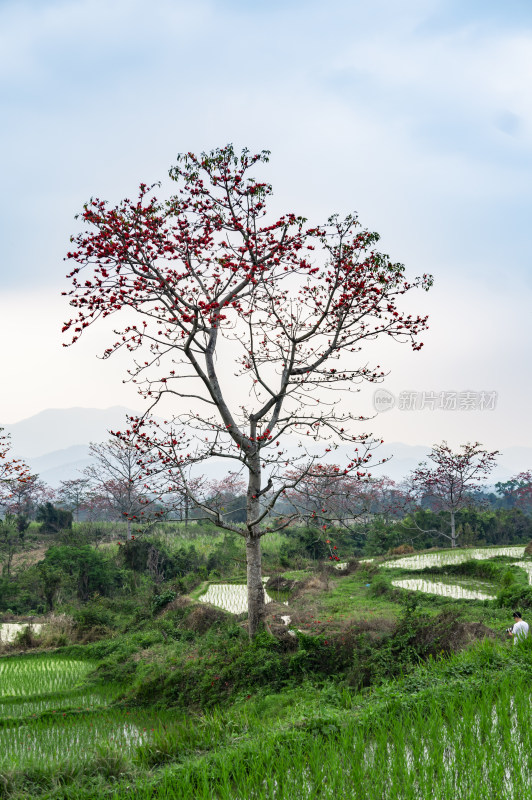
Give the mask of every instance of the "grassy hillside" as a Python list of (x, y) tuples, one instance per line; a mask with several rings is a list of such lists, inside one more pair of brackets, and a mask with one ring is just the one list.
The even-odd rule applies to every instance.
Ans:
[[(286, 536), (272, 540), (266, 556), (268, 603), (264, 631), (250, 643), (243, 614), (235, 615), (202, 601), (211, 585), (226, 581), (229, 593), (244, 581), (238, 540), (177, 528), (162, 537), (120, 545), (104, 531), (94, 543), (57, 540), (28, 560), (9, 577), (12, 598), (43, 597), (45, 574), (61, 573), (50, 614), (41, 609), (42, 634), (24, 631), (13, 644), (3, 644), (0, 665), (0, 798), (218, 798), (227, 800), (317, 798), (514, 798), (528, 796), (532, 788), (530, 690), (532, 674), (532, 640), (514, 647), (505, 636), (513, 605), (532, 606), (528, 557), (489, 551), (482, 559), (450, 563), (445, 551), (430, 551), (431, 560), (402, 561), (397, 558), (350, 559), (341, 570), (301, 553), (286, 566)], [(464, 599), (409, 591), (395, 584), (414, 579), (484, 593), (494, 600)], [(152, 575), (146, 567), (147, 545), (158, 547), (160, 572)], [(80, 598), (80, 576), (91, 584), (88, 599)], [(32, 619), (25, 615), (5, 614), (4, 619)], [(103, 578), (102, 590), (91, 590)]]

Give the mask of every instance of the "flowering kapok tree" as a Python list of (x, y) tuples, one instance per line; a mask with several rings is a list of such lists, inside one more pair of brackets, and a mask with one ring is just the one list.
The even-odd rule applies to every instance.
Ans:
[(29, 470), (23, 473), (17, 472), (17, 477), (5, 480), (0, 486), (0, 509), (16, 518), (16, 525), (20, 532), (25, 531), (29, 526), (31, 519), (35, 519), (39, 506), (47, 502), (53, 501), (55, 496), (54, 490), (42, 481), (38, 474), (29, 474)]
[[(138, 197), (113, 207), (96, 198), (85, 205), (82, 218), (89, 228), (73, 238), (69, 258), (78, 264), (70, 274), (74, 287), (67, 293), (77, 314), (63, 326), (75, 342), (87, 327), (112, 314), (123, 320), (104, 357), (126, 348), (133, 355), (130, 376), (151, 404), (143, 417), (131, 419), (122, 437), (134, 437), (148, 469), (177, 471), (186, 483), (190, 465), (213, 456), (229, 459), (246, 476), (246, 524), (238, 528), (213, 511), (217, 525), (239, 532), (246, 540), (249, 630), (253, 636), (261, 622), (264, 606), (260, 548), (261, 536), (288, 521), (271, 521), (270, 513), (279, 497), (291, 486), (283, 473), (295, 463), (320, 463), (316, 442), (324, 441), (324, 451), (342, 441), (353, 445), (351, 457), (343, 468), (346, 474), (362, 468), (372, 439), (354, 433), (351, 423), (358, 419), (345, 395), (363, 381), (378, 381), (384, 374), (380, 366), (370, 367), (359, 354), (365, 342), (387, 336), (420, 349), (419, 335), (426, 327), (426, 317), (407, 314), (400, 308), (401, 297), (415, 287), (428, 289), (432, 279), (427, 275), (408, 282), (402, 266), (376, 250), (379, 235), (362, 228), (355, 216), (331, 217), (325, 225), (313, 226), (291, 212), (273, 219), (267, 207), (272, 187), (249, 176), (253, 167), (269, 160), (267, 150), (253, 156), (245, 149), (239, 156), (230, 145), (209, 153), (180, 155), (169, 174), (179, 190), (163, 202), (154, 196), (154, 188), (141, 183)], [(156, 405), (167, 418), (167, 425), (158, 425), (150, 415)], [(190, 497), (201, 508), (201, 498)]]
[(14, 458), (10, 455), (11, 445), (9, 434), (2, 434), (3, 428), (0, 428), (0, 488), (6, 498), (10, 494), (9, 489), (12, 481), (23, 483), (29, 476), (29, 468), (22, 460)]
[(175, 480), (168, 480), (163, 474), (148, 478), (144, 467), (140, 461), (138, 448), (131, 442), (126, 442), (115, 438), (106, 442), (90, 444), (89, 455), (93, 462), (84, 469), (83, 473), (88, 481), (87, 494), (87, 502), (100, 513), (109, 514), (111, 518), (123, 520), (127, 523), (127, 540), (133, 538), (132, 525), (142, 526), (138, 530), (165, 515), (160, 506), (161, 501), (170, 489), (175, 490)]
[(449, 516), (449, 533), (439, 531), (423, 531), (436, 533), (450, 539), (452, 548), (456, 547), (457, 538), (455, 516), (458, 511), (473, 504), (477, 493), (481, 490), (482, 484), (496, 464), (499, 451), (489, 452), (481, 447), (480, 442), (468, 443), (460, 447), (461, 452), (454, 453), (445, 441), (434, 446), (428, 456), (435, 466), (431, 467), (425, 462), (419, 465), (408, 478), (407, 503), (414, 506), (424, 500), (428, 500), (434, 510), (447, 512)]
[(495, 485), (496, 490), (504, 499), (509, 506), (518, 508), (528, 513), (532, 510), (532, 470), (528, 470), (520, 473), (504, 482), (500, 482)]
[(57, 499), (61, 507), (66, 509), (72, 511), (75, 520), (79, 521), (80, 512), (84, 511), (87, 507), (89, 486), (90, 482), (88, 478), (80, 477), (61, 481), (57, 493)]
[(302, 466), (295, 470), (288, 471), (286, 475), (292, 482), (297, 483), (296, 488), (287, 491), (286, 498), (297, 510), (299, 516), (305, 518), (310, 522), (331, 524), (348, 529), (357, 526), (371, 516), (379, 515), (387, 519), (403, 509), (403, 495), (399, 487), (387, 476), (374, 477), (368, 473), (347, 474), (337, 465), (315, 464), (308, 467)]

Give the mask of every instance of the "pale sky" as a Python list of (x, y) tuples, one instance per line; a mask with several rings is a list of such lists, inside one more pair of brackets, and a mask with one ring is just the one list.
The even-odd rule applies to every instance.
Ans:
[[(418, 444), (478, 440), (492, 448), (532, 444), (530, 347), (532, 286), (530, 216), (532, 193), (532, 9), (527, 1), (392, 0), (329, 0), (212, 1), (130, 0), (4, 0), (0, 5), (1, 191), (0, 338), (2, 353), (0, 424), (12, 423), (50, 407), (144, 407), (131, 386), (122, 384), (126, 361), (95, 358), (109, 339), (96, 328), (72, 349), (61, 348), (61, 323), (72, 314), (59, 292), (68, 287), (64, 258), (83, 202), (95, 195), (115, 202), (134, 193), (139, 183), (164, 180), (178, 152), (208, 150), (227, 143), (272, 151), (271, 162), (260, 176), (273, 184), (275, 209), (293, 211), (319, 223), (334, 212), (357, 211), (363, 225), (382, 233), (381, 249), (406, 265), (410, 275), (433, 272), (436, 283), (429, 294), (419, 293), (410, 301), (415, 312), (430, 314), (430, 328), (420, 354), (398, 345), (373, 348), (367, 356), (391, 372), (383, 386), (398, 398), (401, 392), (498, 392), (494, 411), (390, 410), (364, 426), (386, 440)], [(355, 413), (371, 412), (374, 386), (351, 398)]]

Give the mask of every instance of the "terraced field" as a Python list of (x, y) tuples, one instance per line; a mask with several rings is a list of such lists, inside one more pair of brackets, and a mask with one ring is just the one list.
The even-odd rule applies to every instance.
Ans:
[(133, 754), (140, 745), (146, 742), (154, 725), (153, 713), (130, 711), (110, 705), (122, 690), (120, 686), (88, 686), (85, 680), (94, 667), (94, 662), (46, 656), (27, 657), (15, 656), (0, 660), (0, 774), (31, 767), (51, 771), (70, 762), (74, 764), (92, 759), (102, 754), (124, 756)]

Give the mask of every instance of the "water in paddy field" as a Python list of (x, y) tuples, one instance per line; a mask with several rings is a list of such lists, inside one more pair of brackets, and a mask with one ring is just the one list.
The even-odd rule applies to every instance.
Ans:
[(517, 566), (522, 569), (527, 573), (530, 585), (532, 582), (532, 563), (523, 561), (517, 561), (512, 563), (512, 566)]
[(95, 662), (44, 656), (29, 658), (13, 656), (0, 660), (0, 718), (5, 722), (0, 727), (0, 772), (32, 765), (45, 769), (68, 762), (76, 763), (96, 757), (102, 752), (132, 755), (148, 741), (158, 722), (151, 715), (108, 706), (119, 694), (120, 686), (83, 686), (83, 680), (94, 668)]
[(43, 625), (39, 623), (0, 623), (0, 642), (5, 643), (13, 642), (15, 639), (17, 634), (28, 627), (31, 627), (34, 634), (39, 634), (42, 629)]
[(414, 591), (420, 591), (425, 593), (460, 599), (493, 600), (494, 596), (475, 590), (466, 589), (458, 585), (448, 584), (440, 582), (422, 579), (405, 579), (401, 580), (393, 580), (392, 585), (398, 588)]
[[(213, 605), (234, 614), (238, 614), (247, 613), (248, 609), (247, 594), (247, 584), (211, 584), (206, 593), (199, 597), (199, 601)], [(265, 603), (267, 604), (273, 601), (273, 598), (265, 591)], [(263, 578), (263, 582), (269, 579)]]
[(123, 721), (116, 716), (102, 714), (100, 718), (89, 718), (74, 720), (61, 714), (56, 718), (33, 724), (22, 724), (18, 727), (0, 730), (0, 767), (7, 769), (26, 763), (36, 763), (40, 764), (61, 763), (65, 758), (65, 754), (75, 754), (76, 761), (93, 758), (98, 746), (105, 747), (108, 751), (114, 747), (119, 748), (122, 753), (134, 753), (138, 747), (148, 741), (148, 734), (132, 723)]
[(469, 549), (457, 552), (446, 552), (407, 556), (384, 563), (382, 566), (386, 568), (397, 568), (409, 570), (422, 570), (432, 567), (443, 566), (462, 563), (469, 560), (486, 560), (499, 556), (503, 556), (513, 558), (523, 558), (525, 546), (510, 546), (508, 547), (486, 548), (479, 548)]

